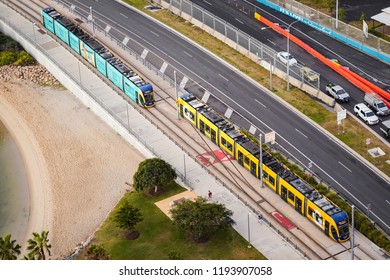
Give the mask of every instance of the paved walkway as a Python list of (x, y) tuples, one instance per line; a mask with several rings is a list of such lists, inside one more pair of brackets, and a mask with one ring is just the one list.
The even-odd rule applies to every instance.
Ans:
[[(101, 117), (128, 141), (142, 152), (147, 157), (155, 156), (163, 159), (168, 162), (181, 174), (185, 174), (185, 180), (192, 189), (191, 195), (207, 196), (208, 190), (213, 191), (212, 200), (220, 202), (233, 211), (233, 218), (236, 222), (234, 228), (268, 259), (277, 260), (301, 260), (306, 258), (288, 242), (285, 241), (277, 231), (300, 230), (287, 219), (280, 215), (281, 224), (277, 224), (272, 227), (267, 223), (259, 223), (257, 213), (252, 211), (253, 207), (247, 205), (239, 198), (242, 194), (234, 195), (214, 177), (210, 173), (208, 169), (198, 163), (151, 123), (140, 113), (141, 109), (137, 107), (134, 109), (107, 84), (66, 49), (54, 41), (51, 37), (36, 29), (26, 20), (7, 7), (0, 3), (1, 17), (6, 18), (12, 18), (13, 28), (26, 35), (32, 43), (36, 41), (38, 52), (33, 50), (34, 46), (28, 47), (28, 43), (20, 43), (31, 53), (35, 52), (37, 59), (53, 73), (59, 81), (69, 88), (87, 106)], [(297, 213), (269, 189), (263, 188), (260, 199), (265, 200), (263, 208), (267, 210), (264, 215), (275, 215), (279, 213), (272, 207), (277, 207), (286, 213), (290, 213), (292, 218), (302, 221), (302, 225), (314, 234), (320, 234), (317, 228)], [(163, 79), (154, 74), (153, 83), (157, 91), (162, 92), (162, 88), (172, 90)], [(153, 73), (139, 62), (128, 56), (136, 69), (142, 69), (150, 81)], [(120, 54), (124, 50), (106, 38), (102, 41)], [(248, 180), (254, 186), (260, 183), (248, 173)], [(102, 113), (96, 102), (103, 106), (108, 113)], [(324, 236), (324, 242), (330, 244), (331, 240)], [(349, 258), (348, 252), (345, 252), (345, 259)], [(186, 123), (181, 119), (184, 128)], [(273, 202), (273, 206), (267, 204)], [(83, 95), (82, 91), (88, 93)], [(48, 58), (56, 62), (49, 61)]]

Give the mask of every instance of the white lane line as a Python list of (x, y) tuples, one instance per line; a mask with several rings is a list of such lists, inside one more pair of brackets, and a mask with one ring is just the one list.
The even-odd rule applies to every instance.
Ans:
[(240, 20), (236, 18), (235, 19), (235, 20), (244, 25), (244, 24), (245, 23)]
[(337, 162), (350, 172), (352, 173), (352, 171), (342, 163), (339, 161)]
[(213, 4), (205, 0), (203, 0), (206, 4), (211, 5)]
[(155, 36), (159, 37), (161, 36), (157, 33), (152, 31), (149, 31), (155, 35)]
[(254, 99), (254, 100), (265, 108), (267, 108), (265, 105), (256, 99)]
[(295, 128), (295, 130), (306, 138), (308, 138), (306, 135), (299, 130)]
[(220, 74), (218, 74), (219, 76), (227, 81), (230, 81), (228, 79)]
[(275, 45), (277, 44), (272, 41), (268, 39), (267, 40), (267, 41), (274, 45)]
[(385, 200), (389, 205), (390, 203), (388, 200)]
[(120, 15), (126, 18), (127, 18), (129, 17), (124, 14), (120, 13)]
[(193, 56), (189, 53), (185, 51), (183, 51), (185, 54), (192, 58)]

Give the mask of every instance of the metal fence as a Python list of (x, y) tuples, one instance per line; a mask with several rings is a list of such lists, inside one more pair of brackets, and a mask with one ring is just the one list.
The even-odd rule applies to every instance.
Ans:
[(161, 5), (165, 3), (164, 7), (167, 7), (167, 9), (192, 22), (196, 22), (200, 23), (200, 27), (209, 33), (248, 57), (257, 62), (263, 60), (268, 62), (273, 66), (294, 78), (300, 83), (304, 83), (320, 92), (320, 74), (316, 73), (319, 78), (317, 81), (311, 82), (305, 78), (304, 74), (300, 69), (305, 65), (301, 62), (296, 66), (290, 67), (287, 71), (287, 66), (276, 59), (277, 51), (259, 41), (227, 22), (188, 0), (154, 0), (154, 2)]

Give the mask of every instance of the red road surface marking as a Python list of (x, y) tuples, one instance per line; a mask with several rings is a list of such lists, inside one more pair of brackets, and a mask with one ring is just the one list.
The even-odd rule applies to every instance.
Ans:
[(235, 159), (229, 155), (227, 155), (223, 152), (220, 150), (214, 150), (213, 153), (210, 153), (206, 152), (202, 154), (197, 155), (196, 157), (201, 163), (207, 167), (211, 165), (211, 164), (215, 164), (219, 162), (229, 161)]
[(275, 211), (270, 214), (273, 215), (287, 230), (291, 230), (295, 228), (295, 226), (290, 220), (283, 216), (278, 212)]

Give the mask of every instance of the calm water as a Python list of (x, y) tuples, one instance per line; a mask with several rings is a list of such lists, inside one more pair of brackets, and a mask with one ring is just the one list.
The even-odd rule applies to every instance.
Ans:
[(28, 183), (24, 167), (24, 164), (16, 144), (2, 122), (0, 120), (0, 237), (10, 233), (13, 239), (22, 246), (25, 244), (20, 244), (26, 233), (28, 223), (29, 211), (29, 202)]

